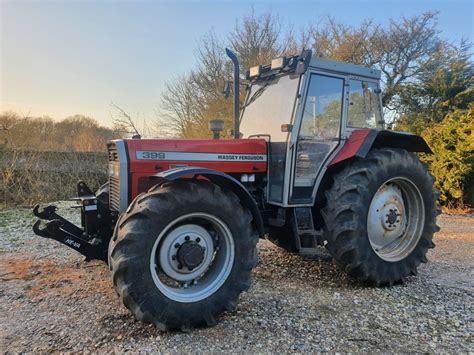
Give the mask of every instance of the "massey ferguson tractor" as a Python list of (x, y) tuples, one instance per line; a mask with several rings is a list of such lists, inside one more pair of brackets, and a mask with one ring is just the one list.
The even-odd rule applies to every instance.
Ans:
[[(415, 274), (420, 263), (425, 262), (428, 249), (433, 248), (432, 236), (439, 230), (436, 224), (438, 192), (433, 188), (434, 180), (415, 153), (432, 153), (422, 137), (411, 134), (384, 130), (379, 71), (355, 65), (312, 57), (311, 51), (304, 51), (299, 55), (274, 59), (271, 63), (250, 68), (244, 81), (239, 81), (239, 65), (234, 52), (226, 50), (234, 65), (234, 80), (227, 87), (227, 96), (233, 86), (234, 114), (233, 139), (120, 139), (108, 142), (108, 183), (94, 194), (83, 181), (79, 182), (77, 202), (81, 205), (82, 227), (77, 226), (58, 215), (55, 206), (34, 207), (34, 215), (48, 221), (44, 226), (38, 220), (33, 228), (37, 235), (56, 240), (74, 249), (89, 259), (101, 259), (109, 265), (114, 286), (123, 303), (139, 321), (155, 324), (159, 329), (187, 329), (203, 325), (214, 325), (219, 314), (236, 308), (240, 292), (250, 289), (252, 269), (257, 263), (257, 240), (264, 238), (289, 251), (313, 256), (323, 245), (343, 271), (366, 284), (380, 286), (403, 282), (408, 275)], [(243, 106), (239, 105), (239, 88), (245, 84), (247, 93)], [(217, 138), (223, 122), (214, 120), (210, 127)]]

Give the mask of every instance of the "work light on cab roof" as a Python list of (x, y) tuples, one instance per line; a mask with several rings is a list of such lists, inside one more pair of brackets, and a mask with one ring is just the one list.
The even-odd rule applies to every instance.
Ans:
[(271, 63), (271, 70), (274, 70), (283, 69), (286, 63), (286, 57), (281, 57), (279, 58), (273, 59)]
[(283, 56), (278, 58), (273, 59), (270, 64), (264, 64), (252, 67), (248, 70), (247, 75), (247, 79), (252, 80), (256, 80), (271, 77), (271, 76), (280, 72), (293, 72), (297, 74), (301, 74), (305, 72), (308, 67), (311, 57), (311, 50), (303, 50), (301, 54), (288, 57)]

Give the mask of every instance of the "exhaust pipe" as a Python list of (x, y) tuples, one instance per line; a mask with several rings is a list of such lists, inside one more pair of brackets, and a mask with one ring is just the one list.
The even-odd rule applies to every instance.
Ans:
[(234, 69), (234, 80), (233, 85), (234, 85), (233, 89), (234, 95), (233, 107), (234, 133), (234, 138), (239, 140), (240, 136), (239, 126), (240, 124), (240, 95), (239, 91), (240, 87), (239, 79), (240, 75), (239, 61), (236, 55), (233, 51), (226, 47), (226, 53), (233, 63)]

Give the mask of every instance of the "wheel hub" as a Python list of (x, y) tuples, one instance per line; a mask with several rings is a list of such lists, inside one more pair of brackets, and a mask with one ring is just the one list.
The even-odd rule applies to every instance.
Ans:
[(175, 280), (188, 283), (197, 279), (205, 272), (210, 265), (212, 261), (214, 249), (214, 240), (210, 233), (204, 228), (198, 225), (192, 224), (186, 224), (178, 227), (170, 231), (163, 242), (158, 255), (157, 263), (166, 275)]
[(179, 247), (177, 254), (177, 259), (179, 263), (190, 270), (194, 269), (196, 267), (201, 264), (204, 259), (205, 253), (205, 249), (195, 241), (188, 241)]
[(385, 245), (398, 237), (403, 233), (405, 226), (405, 208), (401, 191), (395, 184), (387, 184), (380, 188), (376, 193), (373, 198), (369, 212), (368, 221), (368, 230), (372, 237), (373, 242), (380, 247)]
[(235, 255), (235, 247), (232, 232), (222, 220), (213, 215), (200, 212), (196, 212), (181, 216), (170, 223), (161, 232), (154, 244), (150, 257), (150, 270), (155, 284), (162, 293), (174, 301), (183, 302), (196, 302), (206, 298), (218, 290), (228, 277), (233, 267)]
[(381, 214), (382, 224), (385, 229), (390, 231), (395, 229), (399, 227), (402, 223), (403, 217), (400, 212), (400, 209), (396, 204), (392, 203), (388, 203), (383, 209)]
[(420, 237), (424, 222), (424, 207), (421, 195), (415, 184), (408, 179), (399, 177), (391, 179), (382, 185), (374, 195), (371, 202), (367, 218), (367, 232), (370, 243), (373, 249), (382, 259), (393, 262), (401, 260), (409, 254), (414, 248)]

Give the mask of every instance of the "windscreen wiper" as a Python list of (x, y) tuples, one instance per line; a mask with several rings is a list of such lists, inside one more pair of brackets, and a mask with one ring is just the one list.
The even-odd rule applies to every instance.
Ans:
[(258, 98), (259, 98), (265, 89), (269, 86), (269, 82), (267, 82), (256, 91), (255, 91), (253, 95), (249, 98), (247, 102), (243, 108), (247, 107), (248, 106), (252, 103)]

